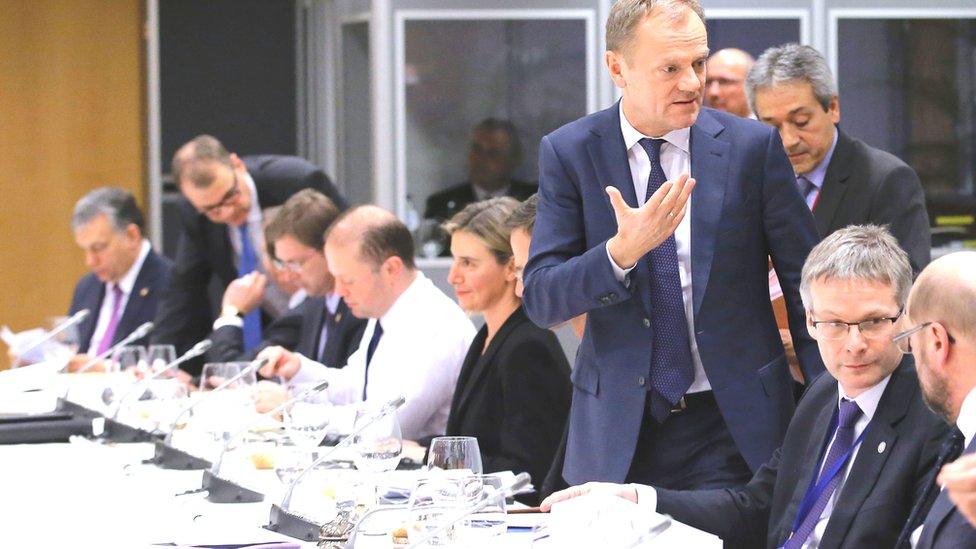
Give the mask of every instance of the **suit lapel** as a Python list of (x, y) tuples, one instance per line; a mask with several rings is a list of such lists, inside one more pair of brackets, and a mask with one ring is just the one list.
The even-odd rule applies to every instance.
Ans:
[(917, 389), (917, 384), (913, 383), (914, 371), (900, 366), (892, 376), (862, 441), (855, 460), (851, 466), (842, 490), (837, 499), (821, 543), (825, 546), (839, 547), (854, 521), (864, 501), (874, 488), (889, 456), (896, 449), (897, 433), (894, 427), (903, 419)]
[(88, 292), (80, 308), (84, 308), (89, 310), (89, 315), (81, 324), (78, 331), (79, 335), (78, 343), (80, 349), (87, 349), (89, 353), (93, 354), (97, 347), (97, 341), (89, 350), (89, 345), (93, 336), (101, 310), (102, 302), (105, 295), (105, 285), (92, 275), (93, 281), (92, 291)]
[(833, 219), (837, 213), (840, 205), (843, 201), (849, 187), (848, 182), (852, 168), (853, 144), (849, 138), (838, 130), (837, 135), (838, 142), (824, 177), (824, 181), (813, 212), (818, 230), (821, 235), (829, 235)]
[(716, 235), (721, 216), (728, 179), (730, 158), (729, 144), (716, 138), (725, 128), (704, 109), (691, 129), (690, 139), (691, 159), (691, 175), (696, 181), (696, 186), (692, 193), (691, 204), (692, 273), (694, 312), (696, 316), (699, 310), (706, 290), (713, 258)]
[[(621, 130), (619, 113), (620, 105), (619, 101), (611, 107), (601, 112), (599, 120), (587, 145), (587, 149), (599, 180), (597, 184), (611, 219), (615, 219), (613, 208), (604, 190), (608, 185), (618, 189), (627, 205), (633, 208), (639, 206), (630, 169), (626, 146)], [(630, 277), (635, 292), (640, 295), (646, 311), (651, 311), (649, 284), (650, 271), (646, 260), (641, 259), (637, 263)], [(615, 224), (608, 233), (614, 234), (617, 229)]]
[(319, 359), (318, 350), (319, 339), (324, 319), (325, 297), (310, 297), (306, 298), (302, 325), (301, 329), (302, 333), (299, 341), (302, 343), (297, 351), (307, 357), (317, 360)]
[[(955, 504), (950, 500), (946, 491), (943, 489), (935, 501), (924, 522), (923, 531), (917, 547), (922, 548), (926, 548), (931, 547), (936, 534), (946, 520), (955, 510)], [(976, 438), (964, 450), (963, 455), (968, 454), (976, 453)]]
[[(475, 390), (481, 385), (484, 378), (488, 373), (499, 350), (503, 345), (505, 340), (511, 335), (516, 327), (527, 317), (520, 307), (508, 318), (496, 334), (483, 354), (472, 361), (471, 367), (463, 382), (463, 388), (455, 410), (451, 410), (453, 416), (455, 411), (460, 418)], [(473, 345), (471, 350), (476, 350)], [(459, 378), (459, 384), (463, 381)], [(480, 337), (477, 341), (481, 341)]]
[(151, 249), (143, 263), (134, 283), (114, 335), (112, 343), (116, 343), (135, 330), (142, 319), (152, 317), (145, 312), (150, 301), (156, 298), (154, 294), (154, 283), (158, 273), (155, 261), (154, 253)]

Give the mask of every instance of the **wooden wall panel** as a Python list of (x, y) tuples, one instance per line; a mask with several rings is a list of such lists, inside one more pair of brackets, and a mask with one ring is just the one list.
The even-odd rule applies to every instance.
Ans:
[(18, 330), (40, 325), (47, 316), (65, 314), (76, 279), (85, 272), (82, 253), (74, 243), (68, 222), (74, 202), (90, 189), (104, 185), (122, 186), (134, 192), (141, 204), (145, 204), (144, 72), (142, 6), (140, 0), (100, 0), (96, 2), (77, 2), (66, 0), (3, 0), (0, 15), (0, 322)]

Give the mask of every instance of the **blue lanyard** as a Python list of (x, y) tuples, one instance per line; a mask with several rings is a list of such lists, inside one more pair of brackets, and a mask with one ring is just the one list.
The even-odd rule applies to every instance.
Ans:
[[(825, 469), (819, 479), (815, 475), (811, 481), (812, 491), (809, 487), (801, 504), (791, 530), (791, 535), (795, 532), (806, 517), (815, 503), (830, 483), (846, 465), (854, 451), (859, 445), (870, 427), (870, 422), (854, 442), (849, 450), (828, 469)], [(836, 433), (838, 422), (838, 413), (835, 409), (828, 432)], [(829, 445), (822, 452), (821, 460), (825, 458)]]

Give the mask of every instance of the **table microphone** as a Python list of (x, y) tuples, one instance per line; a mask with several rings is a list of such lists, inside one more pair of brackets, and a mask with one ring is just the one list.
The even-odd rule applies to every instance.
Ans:
[(512, 483), (498, 490), (493, 490), (489, 495), (473, 506), (464, 510), (448, 520), (422, 538), (409, 544), (406, 549), (414, 549), (423, 546), (447, 530), (456, 523), (492, 505), (496, 504), (501, 500), (514, 495), (530, 483), (532, 477), (527, 473), (523, 472), (516, 475)]
[(405, 403), (405, 397), (399, 396), (384, 404), (382, 408), (352, 432), (341, 439), (338, 443), (316, 459), (307, 467), (301, 471), (289, 485), (280, 505), (272, 505), (269, 522), (264, 528), (296, 538), (311, 541), (317, 540), (322, 525), (291, 512), (288, 509), (292, 495), (296, 487), (306, 475), (318, 465), (330, 457), (339, 449), (349, 444), (363, 431), (387, 415), (394, 412)]
[(150, 380), (159, 378), (165, 373), (175, 368), (181, 364), (205, 353), (211, 348), (213, 342), (209, 339), (204, 339), (195, 345), (180, 357), (166, 365), (163, 368), (142, 380), (138, 381), (125, 393), (118, 399), (116, 408), (112, 416), (113, 421), (117, 418), (124, 400), (137, 390), (147, 386)]
[(25, 349), (17, 354), (20, 356), (24, 356), (45, 343), (51, 340), (57, 335), (65, 330), (82, 322), (90, 313), (89, 309), (81, 309), (71, 316), (64, 320), (37, 340), (33, 342)]
[[(81, 367), (76, 373), (83, 373), (115, 352), (119, 348), (127, 345), (144, 337), (153, 330), (154, 326), (153, 322), (146, 322), (139, 326), (127, 336), (114, 345), (92, 358)], [(62, 370), (62, 372), (67, 368), (67, 364)]]
[[(264, 500), (264, 495), (240, 485), (219, 475), (223, 459), (229, 448), (255, 424), (260, 423), (257, 421), (231, 435), (225, 443), (217, 459), (211, 468), (204, 471), (199, 492), (207, 492), (207, 499), (212, 502), (219, 503), (249, 503), (258, 502)], [(261, 418), (271, 418), (294, 403), (305, 399), (326, 389), (329, 385), (328, 381), (324, 381), (312, 387), (287, 400), (268, 412), (261, 414)]]

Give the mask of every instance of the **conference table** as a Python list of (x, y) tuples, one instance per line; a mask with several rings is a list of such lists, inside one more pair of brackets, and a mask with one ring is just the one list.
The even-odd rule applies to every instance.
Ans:
[[(289, 542), (295, 547), (316, 547), (315, 543), (303, 542), (263, 528), (268, 522), (272, 503), (279, 503), (286, 489), (272, 470), (258, 471), (249, 466), (244, 447), (224, 458), (224, 472), (265, 493), (264, 501), (253, 503), (210, 503), (202, 493), (179, 495), (201, 487), (203, 470), (169, 470), (143, 462), (154, 455), (153, 443), (106, 443), (75, 436), (69, 442), (0, 445), (0, 547), (26, 546), (65, 547), (242, 546), (246, 544)], [(646, 547), (721, 548), (721, 541), (716, 537), (675, 521)], [(524, 523), (545, 523), (551, 515), (519, 515), (520, 529), (509, 523), (508, 533), (492, 540), (490, 547), (537, 549), (552, 546), (533, 539), (540, 536)], [(356, 546), (367, 549), (397, 547), (388, 532), (405, 520), (393, 514), (393, 520), (370, 525), (368, 535), (358, 535)], [(292, 501), (299, 508), (299, 497)]]

